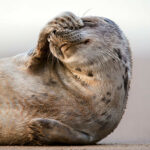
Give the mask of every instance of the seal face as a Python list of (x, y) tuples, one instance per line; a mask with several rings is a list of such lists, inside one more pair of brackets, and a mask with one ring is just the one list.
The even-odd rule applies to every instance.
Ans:
[(123, 115), (126, 105), (130, 83), (132, 66), (131, 61), (131, 54), (128, 42), (123, 33), (115, 23), (107, 18), (97, 17), (87, 17), (81, 18), (76, 16), (70, 12), (65, 12), (50, 21), (41, 32), (39, 36), (39, 40), (36, 48), (26, 53), (15, 56), (11, 58), (7, 58), (0, 60), (0, 145), (38, 145), (58, 143), (73, 144), (92, 144), (102, 139), (112, 132), (117, 126)]

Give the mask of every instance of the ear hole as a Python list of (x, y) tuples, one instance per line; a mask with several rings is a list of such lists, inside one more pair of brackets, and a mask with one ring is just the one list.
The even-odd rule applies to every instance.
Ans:
[(55, 34), (56, 34), (56, 30), (53, 30), (52, 33)]

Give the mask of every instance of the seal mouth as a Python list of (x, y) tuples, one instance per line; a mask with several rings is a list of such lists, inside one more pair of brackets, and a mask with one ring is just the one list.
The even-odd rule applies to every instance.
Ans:
[(80, 45), (87, 45), (92, 41), (89, 39), (84, 39), (86, 40), (82, 40), (77, 42), (72, 43), (68, 42), (69, 43), (66, 42), (61, 45), (60, 45), (59, 49), (64, 57), (62, 58), (65, 58), (65, 55), (67, 52), (68, 51), (72, 48), (77, 46)]
[(79, 44), (80, 43), (65, 43), (61, 45), (60, 48), (61, 52), (65, 55), (66, 52), (69, 51), (70, 48), (75, 46)]
[(71, 46), (68, 46), (68, 43), (65, 43), (63, 44), (59, 47), (62, 52), (66, 52)]

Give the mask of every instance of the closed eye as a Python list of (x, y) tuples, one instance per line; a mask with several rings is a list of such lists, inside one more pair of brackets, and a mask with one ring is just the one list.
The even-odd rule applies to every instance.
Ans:
[(83, 43), (83, 44), (87, 44), (90, 43), (90, 39), (86, 39)]

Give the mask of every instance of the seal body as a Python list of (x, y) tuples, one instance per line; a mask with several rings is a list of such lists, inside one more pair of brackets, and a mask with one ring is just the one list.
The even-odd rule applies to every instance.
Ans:
[(88, 17), (80, 18), (69, 12), (66, 12), (50, 21), (41, 32), (36, 49), (16, 56), (0, 60), (0, 145), (38, 145), (58, 143), (71, 144), (92, 144), (104, 138), (116, 128), (123, 115), (126, 105), (130, 83), (132, 66), (131, 63), (131, 54), (128, 42), (123, 33), (115, 23), (108, 19), (100, 17)]

